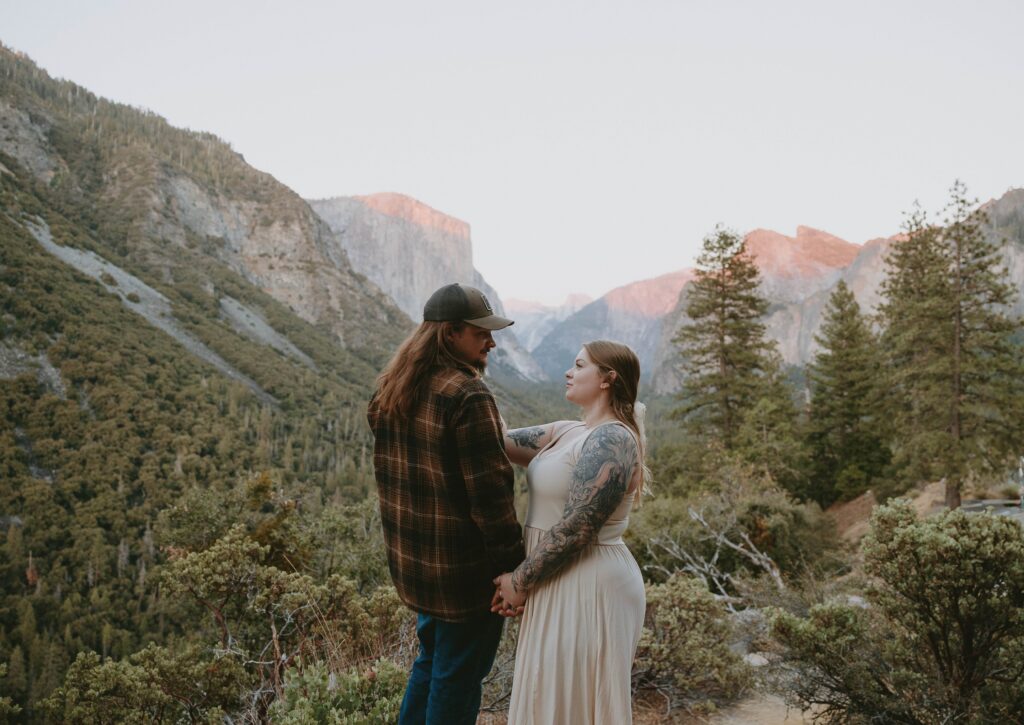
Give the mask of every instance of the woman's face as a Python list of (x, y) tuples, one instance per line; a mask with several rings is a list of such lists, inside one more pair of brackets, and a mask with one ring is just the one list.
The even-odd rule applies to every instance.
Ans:
[(601, 395), (606, 393), (609, 387), (605, 375), (596, 364), (592, 361), (584, 348), (579, 351), (573, 365), (565, 372), (566, 382), (566, 399), (577, 405), (585, 407), (597, 400)]

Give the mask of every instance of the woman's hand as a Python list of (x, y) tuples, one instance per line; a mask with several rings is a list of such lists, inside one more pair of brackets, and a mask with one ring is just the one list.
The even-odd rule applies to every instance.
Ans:
[(492, 602), (491, 611), (507, 617), (515, 617), (522, 613), (527, 598), (526, 593), (517, 591), (512, 583), (511, 573), (506, 572), (493, 580), (496, 589)]

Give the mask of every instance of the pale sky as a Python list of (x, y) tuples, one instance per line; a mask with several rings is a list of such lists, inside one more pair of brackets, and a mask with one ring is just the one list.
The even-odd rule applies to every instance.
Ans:
[(703, 236), (721, 222), (743, 231), (764, 226), (790, 235), (802, 223), (859, 243), (895, 232), (914, 199), (938, 209), (955, 177), (983, 201), (1024, 183), (1024, 3), (1016, 1), (946, 2), (686, 2), (380, 1), (290, 2), (0, 0), (0, 42), (28, 54), (45, 69), (108, 98), (153, 110), (179, 126), (212, 132), (226, 140), (250, 162), (308, 198), (390, 191), (405, 193), (472, 225), (475, 265), (504, 298), (517, 297), (557, 303), (574, 291), (598, 296), (614, 287), (692, 265)]

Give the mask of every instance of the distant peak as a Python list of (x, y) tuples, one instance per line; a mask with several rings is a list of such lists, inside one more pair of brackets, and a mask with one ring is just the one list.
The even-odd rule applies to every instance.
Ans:
[(506, 312), (510, 314), (517, 314), (527, 312), (535, 312), (550, 308), (549, 306), (534, 300), (528, 300), (517, 298), (508, 298), (502, 301)]
[(562, 305), (565, 307), (575, 307), (580, 308), (590, 303), (595, 299), (591, 296), (584, 293), (570, 293), (566, 298)]
[(353, 197), (369, 208), (386, 215), (403, 219), (423, 227), (433, 228), (463, 239), (470, 239), (470, 227), (468, 223), (445, 214), (411, 197), (402, 194), (390, 192), (382, 192), (373, 194)]
[(638, 281), (611, 290), (603, 298), (611, 308), (627, 310), (651, 317), (661, 316), (671, 311), (675, 306), (684, 285), (695, 277), (693, 268), (688, 268), (664, 274), (657, 277)]
[(790, 237), (775, 231), (766, 229), (756, 229), (748, 233), (745, 238), (748, 251), (754, 258), (762, 271), (780, 273), (786, 276), (802, 276), (826, 268), (836, 269), (849, 265), (861, 249), (860, 245), (846, 241), (832, 234), (807, 226), (797, 226), (796, 237)]
[(504, 307), (508, 313), (519, 313), (536, 312), (566, 308), (573, 310), (577, 310), (593, 301), (592, 297), (584, 293), (570, 293), (563, 303), (553, 305), (534, 300), (530, 300), (519, 298), (511, 298), (504, 300)]

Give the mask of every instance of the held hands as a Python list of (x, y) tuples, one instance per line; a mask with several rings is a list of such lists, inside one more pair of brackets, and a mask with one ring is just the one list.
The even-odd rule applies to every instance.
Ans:
[(517, 591), (512, 583), (511, 573), (506, 572), (493, 580), (496, 590), (491, 602), (491, 611), (506, 617), (517, 617), (523, 612), (526, 599), (526, 593)]

